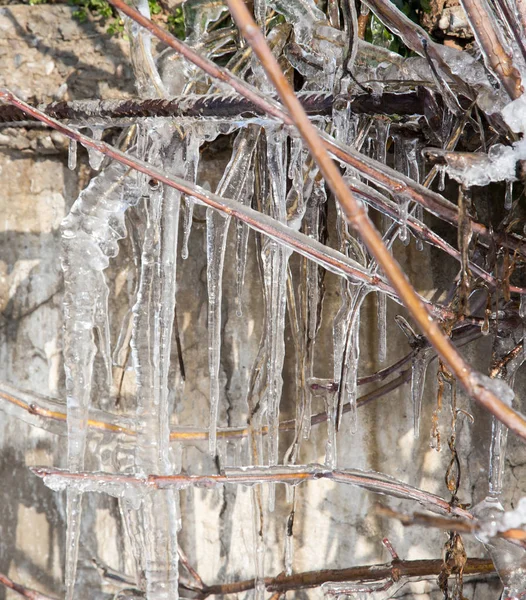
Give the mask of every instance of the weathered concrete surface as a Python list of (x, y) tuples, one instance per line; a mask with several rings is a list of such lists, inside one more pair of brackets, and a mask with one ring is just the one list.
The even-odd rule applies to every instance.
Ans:
[[(4, 224), (0, 238), (0, 377), (24, 389), (64, 398), (61, 350), (61, 284), (58, 225), (90, 173), (83, 154), (76, 172), (68, 171), (65, 141), (45, 130), (18, 131), (0, 130), (2, 191), (0, 209)], [(107, 38), (94, 24), (78, 25), (66, 6), (11, 6), (0, 9), (0, 57), (7, 68), (0, 71), (0, 81), (27, 99), (49, 100), (57, 98), (115, 97), (132, 93), (125, 43)], [(0, 429), (0, 571), (30, 586), (59, 597), (64, 559), (64, 495), (51, 492), (25, 468), (41, 463), (65, 467), (65, 440), (27, 426), (2, 413)], [(408, 529), (374, 514), (373, 505), (379, 500), (411, 513), (419, 507), (322, 481), (298, 487), (294, 535), (294, 571), (348, 566), (389, 560), (380, 542), (387, 535), (402, 558), (437, 558), (446, 538), (441, 532)], [(435, 365), (428, 374), (420, 440), (413, 440), (409, 386), (360, 409), (358, 433), (350, 435), (346, 417), (339, 440), (339, 466), (378, 470), (445, 497), (444, 474), (450, 457), (445, 440), (450, 417), (446, 405), (443, 411), (443, 452), (430, 449), (428, 432), (435, 403)], [(181, 546), (206, 583), (251, 577), (254, 573), (251, 490), (226, 487), (220, 491), (188, 490), (181, 493), (182, 518)], [(187, 379), (182, 391), (176, 366), (173, 373), (174, 423), (202, 426), (208, 422), (206, 243), (202, 209), (197, 209), (189, 258), (179, 264), (177, 308)], [(251, 365), (256, 355), (262, 328), (262, 292), (252, 237), (242, 317), (237, 316), (234, 298), (234, 235), (230, 235), (224, 284), (223, 339), (221, 425), (239, 425), (246, 420), (245, 396)], [(86, 495), (81, 553), (79, 598), (108, 597), (90, 561), (94, 558), (114, 568), (131, 573), (131, 563), (116, 502), (110, 498)], [(489, 418), (460, 397), (459, 405), (472, 411), (477, 420), (474, 428), (461, 420), (457, 435), (462, 467), (461, 502), (478, 502), (485, 492)], [(421, 253), (398, 244), (394, 251), (418, 289), (430, 298), (456, 276), (457, 265), (427, 250)], [(130, 240), (123, 240), (120, 255), (107, 272), (112, 291), (112, 337), (114, 342), (132, 297), (135, 277)], [(322, 328), (316, 346), (314, 376), (329, 378), (332, 372), (331, 324), (340, 303), (338, 279), (327, 274)], [(290, 508), (279, 485), (276, 512), (266, 515), (266, 571), (275, 575), (283, 570), (283, 533)], [(371, 373), (381, 367), (376, 360), (378, 345), (375, 298), (370, 294), (364, 305), (361, 332), (361, 373)], [(512, 439), (506, 498), (508, 507), (524, 493), (524, 447)], [(214, 472), (217, 467), (203, 444), (183, 450), (183, 468), (194, 473)], [(392, 318), (405, 312), (389, 301), (388, 365), (410, 349)], [(288, 328), (283, 415), (293, 417), (295, 380), (293, 342)], [(311, 440), (303, 444), (300, 462), (323, 462), (327, 427), (314, 427)], [(214, 188), (224, 168), (227, 151), (209, 154), (199, 180)], [(467, 350), (470, 360), (487, 367), (489, 339)], [(133, 409), (133, 374), (126, 372), (120, 410)], [(496, 598), (496, 590), (480, 584), (476, 589), (466, 587), (467, 598)], [(481, 545), (466, 537), (469, 555), (484, 555)], [(415, 590), (439, 598), (434, 585), (422, 582)], [(108, 440), (93, 436), (89, 452)], [(280, 451), (282, 456), (291, 438), (283, 434)], [(322, 399), (314, 399), (314, 413), (324, 410)], [(237, 449), (228, 446), (228, 463), (233, 463)], [(319, 597), (318, 590), (289, 597)], [(102, 393), (95, 399), (108, 409), (109, 403)], [(15, 598), (0, 589), (0, 598)], [(140, 206), (135, 218), (140, 221)]]

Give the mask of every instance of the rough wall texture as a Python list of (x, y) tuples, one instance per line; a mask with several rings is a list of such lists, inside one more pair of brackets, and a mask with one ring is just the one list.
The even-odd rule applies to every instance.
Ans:
[[(64, 399), (64, 382), (61, 353), (61, 276), (58, 226), (91, 174), (84, 154), (76, 171), (67, 170), (67, 143), (61, 136), (36, 127), (29, 130), (1, 128), (0, 132), (1, 212), (5, 220), (0, 235), (0, 378), (23, 389)], [(78, 24), (66, 6), (11, 6), (0, 9), (0, 55), (3, 66), (0, 82), (28, 100), (39, 100), (119, 97), (133, 93), (125, 42), (107, 37), (94, 23)], [(60, 596), (64, 559), (65, 495), (51, 492), (26, 469), (32, 464), (65, 466), (65, 440), (0, 413), (0, 571), (31, 587)], [(446, 537), (440, 532), (408, 529), (374, 514), (373, 506), (379, 499), (405, 511), (419, 510), (406, 502), (383, 499), (361, 490), (314, 481), (297, 489), (294, 571), (339, 567), (387, 561), (380, 539), (387, 536), (402, 558), (439, 558)], [(351, 435), (344, 427), (339, 439), (339, 466), (378, 470), (445, 497), (444, 473), (451, 456), (446, 449), (439, 453), (429, 447), (428, 431), (435, 400), (435, 365), (428, 371), (421, 438), (414, 441), (408, 385), (360, 410), (358, 432)], [(207, 583), (251, 577), (254, 573), (250, 490), (230, 488), (216, 491), (190, 490), (182, 493), (183, 524), (180, 539), (189, 560)], [(207, 307), (204, 212), (197, 208), (189, 259), (181, 263), (178, 274), (178, 317), (188, 381), (182, 390), (173, 376), (178, 424), (202, 426), (208, 422)], [(251, 365), (256, 354), (262, 329), (261, 288), (253, 245), (247, 269), (243, 316), (237, 316), (233, 293), (235, 277), (233, 261), (228, 261), (225, 277), (221, 424), (242, 425), (246, 414), (244, 399)], [(91, 562), (93, 558), (113, 568), (129, 572), (130, 558), (121, 543), (123, 532), (116, 500), (87, 494), (81, 553), (82, 598), (104, 598), (108, 594)], [(475, 415), (474, 427), (462, 420), (457, 434), (462, 467), (461, 502), (476, 503), (486, 492), (489, 418), (461, 396), (460, 403)], [(414, 246), (395, 246), (397, 256), (420, 292), (430, 297), (457, 273), (454, 266), (427, 249), (418, 253)], [(112, 335), (115, 340), (135, 282), (129, 241), (123, 241), (121, 254), (108, 274), (112, 284)], [(339, 306), (339, 289), (336, 278), (328, 274), (322, 329), (317, 344), (314, 375), (328, 378), (332, 371), (331, 323)], [(266, 517), (266, 571), (277, 575), (283, 568), (283, 533), (289, 509), (283, 488), (278, 487), (276, 511)], [(361, 329), (361, 373), (371, 373), (380, 367), (376, 360), (378, 348), (375, 298), (371, 294), (365, 303)], [(523, 495), (526, 449), (511, 438), (506, 490), (507, 507)], [(392, 320), (404, 311), (389, 302), (388, 365), (408, 351), (406, 340)], [(194, 473), (216, 472), (217, 467), (203, 445), (183, 450), (183, 466)], [(282, 411), (285, 417), (294, 416), (294, 354), (289, 330)], [(327, 427), (319, 425), (303, 448), (300, 462), (323, 462)], [(225, 164), (225, 152), (209, 156), (199, 178), (214, 188)], [(491, 340), (485, 340), (466, 351), (471, 361), (487, 367)], [(497, 588), (483, 584), (466, 588), (467, 597), (496, 598)], [(484, 556), (484, 549), (468, 537), (465, 541), (469, 556)], [(414, 589), (427, 594), (437, 586), (421, 582)], [(322, 400), (315, 399), (314, 413), (324, 409)], [(234, 254), (234, 240), (230, 238), (226, 256)], [(281, 456), (291, 440), (282, 436)], [(0, 588), (0, 599), (15, 597)], [(227, 449), (231, 460), (237, 450), (232, 446)], [(316, 596), (315, 591), (290, 597)], [(125, 378), (123, 406), (127, 403)]]

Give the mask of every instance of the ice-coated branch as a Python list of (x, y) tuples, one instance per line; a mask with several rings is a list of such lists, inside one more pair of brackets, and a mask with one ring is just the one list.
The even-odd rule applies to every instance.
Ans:
[(481, 49), (487, 66), (496, 76), (513, 101), (523, 93), (523, 87), (520, 74), (513, 62), (513, 56), (510, 50), (506, 48), (502, 33), (499, 28), (498, 22), (491, 10), (486, 0), (461, 0), (460, 2), (466, 14), (478, 44)]
[(318, 165), (328, 185), (336, 196), (349, 223), (356, 229), (367, 248), (386, 275), (401, 300), (428, 340), (467, 392), (472, 397), (488, 410), (500, 421), (526, 440), (526, 420), (499, 398), (498, 392), (467, 363), (428, 312), (397, 262), (383, 243), (381, 236), (373, 225), (361, 203), (356, 200), (345, 183), (337, 167), (320, 141), (320, 136), (306, 114), (267, 44), (264, 36), (255, 23), (248, 9), (241, 0), (227, 0), (230, 11), (244, 36), (253, 49), (293, 119), (296, 126)]
[[(204, 95), (193, 94), (166, 99), (150, 99), (130, 98), (123, 100), (82, 100), (54, 102), (46, 105), (39, 105), (38, 109), (57, 120), (80, 121), (85, 124), (91, 120), (117, 122), (122, 119), (128, 122), (153, 117), (205, 118), (222, 119), (237, 118), (248, 113), (255, 115), (266, 115), (265, 111), (239, 94), (212, 93)], [(425, 87), (417, 90), (400, 93), (386, 92), (372, 102), (370, 94), (361, 93), (348, 98), (353, 112), (361, 114), (405, 115), (410, 116), (424, 114), (426, 94)], [(343, 96), (335, 96), (328, 92), (301, 92), (299, 98), (306, 111), (311, 115), (330, 114), (335, 102), (340, 102)], [(27, 118), (23, 112), (12, 106), (1, 106), (0, 111), (0, 123), (16, 123), (20, 121), (27, 123)]]
[[(340, 161), (353, 167), (359, 171), (360, 175), (395, 194), (405, 197), (422, 205), (431, 213), (455, 226), (458, 224), (458, 207), (439, 194), (433, 192), (393, 169), (337, 141), (326, 132), (319, 132), (322, 145)], [(217, 66), (214, 62), (200, 55), (187, 45), (129, 6), (122, 0), (109, 0), (111, 4), (188, 60), (200, 68), (213, 78), (229, 85), (263, 111), (287, 125), (293, 125), (292, 119), (279, 103), (225, 69)], [(471, 227), (474, 235), (478, 235), (481, 240), (487, 242), (493, 241), (508, 248), (519, 251), (521, 255), (526, 256), (526, 243), (521, 237), (491, 231), (483, 224), (472, 220)]]
[(472, 515), (460, 506), (456, 506), (436, 495), (414, 487), (384, 474), (356, 469), (339, 470), (326, 468), (317, 464), (309, 465), (229, 468), (219, 474), (199, 475), (178, 474), (174, 475), (146, 475), (141, 477), (133, 475), (98, 472), (71, 472), (50, 467), (32, 467), (31, 469), (49, 487), (57, 491), (67, 488), (72, 488), (82, 492), (102, 492), (119, 497), (124, 497), (139, 503), (151, 489), (183, 489), (191, 487), (211, 489), (225, 485), (242, 485), (249, 486), (260, 483), (280, 483), (295, 485), (303, 482), (324, 479), (365, 489), (369, 491), (402, 499), (415, 501), (431, 511), (455, 515), (467, 519), (473, 519)]
[[(399, 520), (405, 527), (410, 526), (420, 526), (440, 529), (446, 531), (455, 531), (461, 533), (465, 533), (474, 534), (482, 530), (486, 527), (493, 527), (495, 523), (486, 523), (480, 520), (471, 520), (471, 521), (455, 518), (451, 518), (423, 513), (418, 513), (408, 514), (399, 512), (385, 506), (379, 505), (375, 511), (378, 515)], [(526, 542), (526, 533), (523, 529), (512, 528), (501, 531), (496, 531), (495, 536), (496, 537), (522, 543)]]

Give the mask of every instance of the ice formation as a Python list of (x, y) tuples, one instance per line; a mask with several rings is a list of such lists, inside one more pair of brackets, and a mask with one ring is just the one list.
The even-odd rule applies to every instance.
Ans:
[[(222, 202), (222, 211), (206, 208), (209, 423), (198, 430), (225, 479), (204, 479), (203, 488), (230, 481), (250, 488), (256, 598), (265, 598), (266, 537), (275, 499), (275, 481), (286, 481), (288, 509), (283, 567), (287, 576), (293, 572), (294, 487), (306, 479), (325, 479), (416, 502), (430, 510), (468, 517), (467, 510), (382, 473), (339, 468), (338, 439), (343, 424), (353, 434), (361, 430), (358, 413), (362, 315), (368, 294), (376, 294), (378, 363), (387, 362), (387, 297), (400, 301), (373, 257), (351, 228), (340, 206), (328, 217), (329, 191), (305, 145), (291, 128), (261, 115), (226, 117), (219, 114), (212, 118), (143, 118), (130, 129), (127, 152), (170, 176), (193, 183), (199, 182), (202, 146), (224, 135), (233, 141), (231, 155), (211, 200)], [(182, 459), (171, 439), (179, 397), (171, 372), (179, 261), (189, 257), (194, 207), (200, 201), (118, 163), (104, 161), (104, 154), (88, 147), (90, 166), (98, 172), (79, 196), (62, 225), (62, 265), (64, 273), (64, 354), (67, 394), (68, 472), (77, 475), (86, 469), (87, 437), (90, 417), (120, 429), (99, 473), (74, 478), (58, 472), (43, 479), (54, 490), (67, 489), (66, 598), (73, 599), (77, 566), (83, 493), (94, 491), (116, 496), (135, 559), (137, 584), (150, 600), (178, 599), (179, 590), (178, 534), (182, 523), (178, 490), (195, 485), (189, 478), (177, 484), (149, 485), (148, 475), (169, 476), (181, 471)], [(422, 79), (442, 95), (444, 116), (440, 129), (426, 112), (426, 125), (441, 147), (434, 153), (444, 161), (440, 168), (467, 188), (506, 180), (505, 209), (512, 210), (518, 161), (526, 159), (525, 141), (491, 145), (486, 156), (451, 152), (465, 124), (453, 88), (470, 95), (477, 88), (479, 108), (491, 102), (512, 131), (526, 134), (524, 97), (509, 103), (491, 86), (480, 63), (468, 55), (439, 46), (395, 8), (377, 0), (366, 3), (419, 57), (406, 58), (351, 38), (358, 25), (354, 7), (341, 16), (337, 6), (326, 15), (313, 0), (255, 0), (254, 11), (258, 25), (265, 31), (269, 7), (287, 20), (268, 33), (270, 48), (301, 75), (302, 90), (332, 97), (331, 113), (312, 117), (322, 137), (346, 154), (345, 179), (359, 200), (380, 211), (382, 240), (390, 252), (397, 241), (423, 249), (423, 239), (447, 251), (460, 262), (460, 288), (476, 272), (488, 283), (496, 279), (479, 264), (472, 263), (472, 234), (468, 212), (459, 210), (459, 249), (453, 248), (424, 225), (423, 206), (438, 216), (444, 211), (457, 215), (456, 206), (428, 189), (435, 175), (423, 177), (420, 140), (383, 117), (354, 114), (349, 90), (365, 89), (377, 103), (393, 71), (406, 81)], [(235, 304), (237, 319), (243, 315), (243, 289), (248, 252), (248, 225), (260, 233), (255, 244), (262, 283), (262, 337), (246, 391), (246, 421), (231, 428), (220, 427), (227, 408), (222, 388), (223, 348), (223, 282), (232, 212), (238, 207), (246, 222), (235, 224)], [(524, 551), (494, 537), (500, 530), (525, 524), (524, 502), (514, 511), (504, 512), (501, 502), (507, 429), (494, 418), (490, 443), (488, 496), (472, 513), (481, 520), (478, 536), (491, 553), (510, 597), (524, 591)], [(150, 34), (125, 17), (138, 93), (142, 99), (199, 96), (225, 89), (169, 51), (154, 60)], [(325, 374), (316, 373), (316, 342), (322, 319), (324, 289), (321, 265), (339, 276), (336, 308), (332, 324), (332, 378), (322, 391), (327, 423), (325, 466), (300, 463), (302, 446), (312, 433), (312, 383)], [(266, 93), (272, 91), (262, 69), (243, 45), (229, 52), (234, 34), (222, 38), (210, 25), (222, 19), (224, 4), (202, 2), (185, 9), (188, 45), (215, 58), (229, 55), (227, 67)], [(132, 306), (125, 317), (113, 354), (110, 336), (109, 291), (104, 272), (117, 255), (130, 209), (137, 210), (133, 228), (137, 277)], [(419, 437), (426, 370), (436, 353), (421, 338), (411, 333), (408, 359), (414, 435)], [(136, 401), (134, 416), (126, 420), (97, 408), (114, 394), (113, 371), (127, 369), (127, 348), (131, 347)], [(281, 456), (280, 435), (288, 331), (296, 354), (295, 421), (288, 450)], [(405, 584), (405, 579), (374, 584), (326, 584), (325, 596), (389, 598)], [(523, 351), (507, 368), (506, 380), (473, 373), (469, 384), (489, 390), (511, 407), (514, 375), (526, 356)], [(75, 127), (90, 130), (92, 138), (100, 141), (111, 123), (94, 119)], [(103, 389), (94, 390), (94, 365), (98, 352), (106, 373)], [(338, 250), (326, 245), (327, 218), (334, 219)], [(246, 443), (236, 441), (234, 466), (229, 455), (229, 435), (249, 438)], [(77, 167), (77, 143), (69, 144), (68, 168)], [(438, 304), (434, 307), (446, 323), (452, 309)], [(214, 100), (228, 113), (229, 96), (220, 94)], [(148, 17), (148, 1), (134, 0), (134, 5)], [(438, 106), (432, 92), (425, 97), (427, 111)], [(488, 309), (482, 333), (489, 333), (490, 300)], [(521, 300), (519, 314), (524, 322), (526, 301)], [(371, 379), (381, 380), (388, 375), (379, 370)], [(292, 258), (294, 248), (302, 257), (297, 264)], [(112, 481), (111, 473), (125, 476)]]

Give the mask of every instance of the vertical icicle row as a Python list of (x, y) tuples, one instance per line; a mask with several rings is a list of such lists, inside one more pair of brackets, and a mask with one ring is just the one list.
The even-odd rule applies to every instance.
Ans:
[[(208, 307), (209, 354), (210, 390), (210, 406), (209, 449), (211, 454), (216, 454), (216, 437), (219, 400), (219, 381), (221, 334), (222, 280), (227, 237), (230, 220), (231, 219), (212, 209), (207, 209), (206, 217), (207, 225), (207, 261)], [(231, 159), (223, 177), (218, 186), (217, 193), (239, 201), (243, 193), (260, 130), (258, 126), (252, 126), (238, 133), (234, 146)]]
[[(170, 428), (170, 407), (168, 395), (168, 381), (175, 300), (178, 218), (180, 205), (180, 193), (151, 181), (146, 202), (147, 225), (143, 245), (139, 288), (133, 312), (132, 352), (137, 384), (137, 425), (136, 470), (143, 476), (153, 473), (167, 474), (172, 471), (169, 450)], [(178, 554), (177, 536), (179, 521), (177, 492), (173, 490), (152, 490), (143, 503), (140, 517), (144, 556), (143, 567), (148, 598), (155, 600), (178, 598)], [(173, 133), (168, 126), (150, 132), (150, 144), (147, 155), (149, 162), (154, 162), (166, 152), (167, 159), (162, 166), (169, 172), (181, 175), (184, 150), (181, 131)]]

